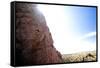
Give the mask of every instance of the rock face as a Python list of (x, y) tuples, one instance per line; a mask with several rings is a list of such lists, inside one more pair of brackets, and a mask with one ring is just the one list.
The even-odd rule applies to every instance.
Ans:
[(17, 65), (25, 65), (40, 64), (47, 64), (58, 63), (62, 63), (62, 59), (61, 54), (57, 51), (53, 45), (53, 40), (50, 32), (48, 27), (47, 27), (45, 19), (41, 12), (39, 12), (36, 6), (36, 5), (25, 3), (16, 3), (16, 7), (15, 5), (16, 9), (15, 8), (16, 16), (16, 57), (15, 61)]

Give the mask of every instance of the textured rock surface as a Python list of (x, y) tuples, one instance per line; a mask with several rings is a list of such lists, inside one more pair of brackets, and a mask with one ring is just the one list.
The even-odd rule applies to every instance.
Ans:
[(48, 26), (47, 28), (46, 22), (44, 16), (40, 13), (36, 7), (36, 5), (29, 4), (23, 3), (16, 3), (16, 60), (15, 60), (17, 65), (25, 65), (38, 64), (42, 64), (57, 63), (62, 63), (62, 58), (61, 54), (57, 51), (56, 50), (54, 46), (53, 45), (53, 40), (50, 32)]

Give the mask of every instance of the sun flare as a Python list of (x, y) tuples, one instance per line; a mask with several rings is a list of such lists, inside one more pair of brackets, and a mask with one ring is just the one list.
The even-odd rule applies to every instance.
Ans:
[[(87, 41), (80, 40), (80, 37), (75, 37), (75, 36), (71, 30), (71, 27), (70, 27), (73, 20), (74, 19), (68, 18), (71, 16), (70, 13), (71, 12), (65, 12), (64, 6), (63, 8), (60, 6), (55, 6), (49, 5), (51, 6), (47, 5), (38, 5), (37, 7), (42, 14), (43, 12), (43, 16), (44, 15), (48, 26), (52, 35), (54, 41), (54, 45), (57, 49), (58, 50), (63, 54), (76, 53), (76, 52), (85, 51), (91, 51), (96, 49), (96, 43), (91, 43)], [(85, 38), (86, 38), (91, 35), (88, 34), (86, 35), (85, 36), (85, 37), (83, 35), (82, 39), (83, 37)], [(92, 33), (94, 35), (95, 33), (96, 32)]]

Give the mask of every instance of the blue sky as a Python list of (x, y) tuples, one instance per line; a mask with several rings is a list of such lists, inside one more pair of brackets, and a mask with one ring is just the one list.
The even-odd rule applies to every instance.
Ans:
[[(80, 7), (76, 6), (78, 7), (72, 6), (68, 6), (70, 7), (65, 8), (65, 13), (67, 17), (67, 12), (69, 12), (73, 21), (71, 23), (73, 24), (71, 24), (73, 32), (76, 32), (74, 33), (82, 35), (90, 32), (96, 32), (96, 8), (90, 7)], [(68, 9), (67, 10), (67, 8), (68, 8)]]
[(49, 28), (52, 35), (54, 41), (54, 45), (58, 51), (59, 51), (63, 54), (76, 53), (76, 52), (87, 51), (92, 51), (96, 49), (96, 8), (94, 7), (88, 7), (72, 6), (62, 6), (54, 5), (56, 6), (52, 5), (38, 5), (38, 8), (41, 13), (45, 16), (46, 22)]

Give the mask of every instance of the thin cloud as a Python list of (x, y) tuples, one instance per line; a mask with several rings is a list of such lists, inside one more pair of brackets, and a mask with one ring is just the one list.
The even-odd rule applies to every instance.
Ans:
[(88, 33), (79, 39), (84, 39), (89, 37), (96, 36), (96, 32), (92, 32)]

